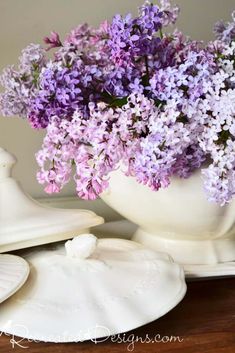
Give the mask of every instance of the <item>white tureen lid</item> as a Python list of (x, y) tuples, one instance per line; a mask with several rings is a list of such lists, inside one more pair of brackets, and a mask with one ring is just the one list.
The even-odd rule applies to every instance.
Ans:
[(9, 255), (3, 254), (5, 255), (0, 255), (0, 304), (14, 294), (15, 292), (21, 288), (27, 279), (29, 274), (29, 265), (24, 259), (14, 255)]
[(11, 170), (16, 161), (15, 157), (0, 147), (0, 253), (19, 249), (68, 239), (80, 234), (92, 227), (103, 223), (103, 219), (91, 211), (83, 210), (71, 210), (55, 209), (44, 206), (40, 204), (24, 193), (19, 184), (11, 177)]
[(104, 337), (121, 333), (131, 330), (157, 319), (177, 305), (185, 295), (186, 289), (183, 270), (179, 265), (174, 263), (167, 255), (152, 251), (132, 241), (117, 239), (97, 239), (93, 234), (83, 234), (64, 244), (54, 245), (21, 251), (21, 255), (30, 263), (31, 270), (29, 278), (23, 288), (7, 301), (0, 305), (0, 331), (29, 339), (53, 342), (75, 342)]

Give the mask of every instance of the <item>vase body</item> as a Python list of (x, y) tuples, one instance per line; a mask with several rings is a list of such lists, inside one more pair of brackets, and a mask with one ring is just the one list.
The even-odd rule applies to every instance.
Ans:
[(134, 178), (125, 176), (120, 169), (111, 174), (109, 189), (102, 194), (101, 196), (104, 201), (127, 219), (137, 224), (139, 228), (132, 238), (156, 250), (169, 253), (177, 262), (184, 264), (213, 264), (235, 260), (235, 200), (223, 207), (207, 201), (203, 188), (203, 183), (200, 170), (197, 171), (188, 179), (173, 178), (171, 185), (167, 188), (154, 192), (149, 187), (138, 184)]

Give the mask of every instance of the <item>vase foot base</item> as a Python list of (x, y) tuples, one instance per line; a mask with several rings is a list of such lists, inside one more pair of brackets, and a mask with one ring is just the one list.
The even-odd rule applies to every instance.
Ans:
[[(183, 265), (213, 265), (235, 261), (235, 239), (233, 238), (208, 240), (189, 240), (171, 239), (152, 234), (145, 231), (140, 228), (139, 227), (132, 237), (132, 240), (136, 241), (154, 250), (167, 253), (177, 262)], [(235, 274), (235, 268), (234, 271)]]
[(223, 263), (219, 263), (214, 265), (184, 265), (185, 277), (189, 280), (199, 279), (206, 278), (211, 278), (228, 277), (235, 276), (235, 262), (227, 262)]

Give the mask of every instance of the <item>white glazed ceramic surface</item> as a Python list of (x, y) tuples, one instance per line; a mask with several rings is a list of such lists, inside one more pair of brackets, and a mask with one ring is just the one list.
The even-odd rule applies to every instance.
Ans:
[(0, 331), (35, 340), (55, 342), (71, 342), (104, 337), (128, 331), (152, 321), (165, 314), (180, 302), (186, 291), (183, 270), (166, 255), (149, 250), (134, 242), (120, 239), (103, 239), (98, 241), (96, 248), (89, 259), (83, 259), (79, 251), (80, 258), (76, 258), (66, 255), (64, 246), (41, 248), (25, 251), (24, 255), (31, 265), (31, 274), (25, 286), (15, 295), (0, 306)]
[(151, 248), (169, 253), (174, 259), (174, 260), (183, 264), (208, 264), (235, 260), (235, 201), (223, 207), (207, 201), (203, 188), (203, 183), (200, 170), (188, 179), (184, 179), (174, 178), (169, 188), (154, 192), (146, 186), (141, 185), (136, 182), (134, 178), (126, 177), (120, 169), (112, 173), (110, 180), (110, 186), (108, 190), (102, 194), (102, 199), (109, 205), (129, 220), (137, 224), (139, 228), (135, 234), (133, 239)]
[[(235, 261), (233, 262), (229, 262), (213, 264), (202, 265), (198, 264), (186, 264), (183, 266), (185, 273), (186, 279), (190, 280), (195, 279), (199, 280), (202, 278), (213, 278), (211, 277), (218, 278), (224, 276), (235, 276)], [(110, 222), (99, 226), (94, 229), (94, 233), (98, 236), (103, 237), (120, 237), (120, 233), (126, 239), (131, 239), (137, 230), (137, 226), (133, 223), (127, 220), (120, 220), (118, 221)]]
[(0, 255), (0, 304), (14, 294), (15, 292), (21, 288), (27, 279), (29, 274), (29, 266), (25, 260), (17, 256), (11, 255)]
[(11, 176), (11, 169), (15, 162), (15, 158), (6, 151), (0, 148), (0, 253), (38, 245), (45, 244), (71, 238), (87, 231), (91, 227), (103, 223), (103, 219), (91, 211), (83, 210), (68, 210), (49, 208), (38, 203), (29, 196), (24, 193), (20, 186)]

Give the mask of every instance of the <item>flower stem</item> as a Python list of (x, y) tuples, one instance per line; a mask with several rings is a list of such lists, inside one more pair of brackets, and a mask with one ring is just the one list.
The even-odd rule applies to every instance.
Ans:
[(146, 73), (147, 78), (149, 79), (149, 67), (148, 60), (148, 56), (147, 55), (143, 58), (145, 59)]

